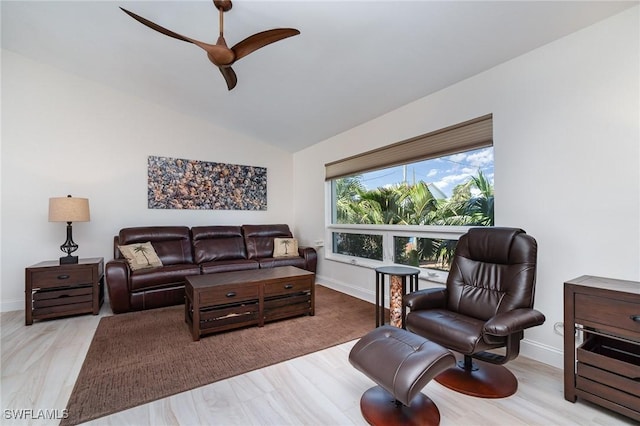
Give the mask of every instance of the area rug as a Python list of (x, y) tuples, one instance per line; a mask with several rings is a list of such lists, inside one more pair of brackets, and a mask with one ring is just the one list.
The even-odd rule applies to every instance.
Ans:
[(184, 306), (178, 306), (112, 316), (101, 319), (67, 405), (68, 417), (61, 422), (63, 426), (81, 423), (234, 376), (359, 338), (375, 327), (375, 309), (373, 304), (321, 286), (316, 286), (316, 303), (315, 316), (303, 316), (266, 324), (264, 327), (250, 327), (208, 336), (195, 343), (184, 320)]

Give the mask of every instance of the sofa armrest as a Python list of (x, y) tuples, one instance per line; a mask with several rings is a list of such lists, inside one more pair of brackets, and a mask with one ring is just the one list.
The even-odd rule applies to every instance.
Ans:
[(305, 265), (306, 265), (305, 269), (311, 272), (315, 273), (317, 265), (317, 253), (315, 249), (311, 247), (299, 247), (298, 250), (299, 255), (305, 259)]
[(129, 287), (130, 268), (125, 260), (117, 260), (115, 259), (108, 262), (105, 266), (105, 276), (109, 297), (110, 305), (114, 313), (121, 313), (131, 311)]
[(419, 290), (405, 295), (403, 299), (405, 306), (409, 307), (413, 311), (426, 309), (443, 308), (446, 302), (446, 288), (430, 288), (428, 289)]
[(516, 333), (521, 332), (525, 329), (543, 324), (545, 320), (545, 316), (540, 312), (534, 309), (522, 308), (498, 314), (487, 321), (484, 326), (484, 332), (491, 335), (498, 336), (507, 336)]

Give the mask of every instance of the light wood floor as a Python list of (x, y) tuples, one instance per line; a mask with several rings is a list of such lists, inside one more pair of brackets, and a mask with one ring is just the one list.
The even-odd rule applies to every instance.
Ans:
[[(375, 383), (349, 365), (348, 354), (355, 341), (157, 401), (90, 422), (98, 425), (365, 425), (359, 410), (360, 395)], [(12, 410), (29, 409), (36, 415), (39, 410), (64, 409), (101, 316), (110, 315), (109, 306), (103, 306), (100, 316), (83, 316), (35, 323), (31, 326), (24, 326), (24, 312), (8, 312), (1, 315), (1, 425), (57, 425), (59, 420), (12, 420)], [(497, 400), (484, 400), (455, 393), (433, 381), (422, 390), (438, 405), (441, 415), (441, 425), (617, 425), (634, 424), (628, 419), (585, 402), (569, 403), (563, 399), (562, 371), (521, 356), (508, 365), (519, 380), (519, 390), (513, 397)]]

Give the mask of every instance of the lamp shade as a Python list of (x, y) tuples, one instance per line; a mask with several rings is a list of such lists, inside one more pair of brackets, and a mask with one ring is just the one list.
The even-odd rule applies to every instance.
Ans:
[(49, 209), (48, 222), (85, 222), (90, 221), (90, 217), (89, 202), (87, 198), (76, 198), (70, 196), (66, 197), (55, 197), (49, 199)]

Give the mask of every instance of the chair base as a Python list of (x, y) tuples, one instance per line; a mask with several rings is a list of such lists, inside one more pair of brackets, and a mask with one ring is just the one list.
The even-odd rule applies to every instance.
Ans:
[(512, 395), (517, 391), (518, 383), (516, 377), (508, 369), (501, 365), (496, 365), (480, 361), (474, 360), (472, 370), (464, 370), (464, 364), (461, 360), (457, 366), (449, 369), (440, 374), (434, 378), (437, 382), (450, 389), (466, 395), (484, 398), (504, 398)]
[(431, 399), (422, 393), (419, 393), (411, 402), (410, 406), (406, 406), (395, 400), (394, 397), (380, 386), (376, 386), (367, 390), (362, 396), (360, 402), (361, 411), (364, 418), (370, 425), (378, 426), (389, 425), (401, 425), (406, 426), (431, 425), (435, 426), (439, 424), (440, 420), (440, 414), (438, 409)]

